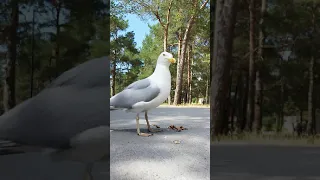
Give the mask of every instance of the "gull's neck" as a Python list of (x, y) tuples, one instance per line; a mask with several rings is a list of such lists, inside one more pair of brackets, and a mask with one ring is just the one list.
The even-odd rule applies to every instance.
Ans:
[(167, 78), (171, 79), (171, 74), (168, 66), (161, 64), (157, 64), (153, 73), (150, 77), (151, 78)]

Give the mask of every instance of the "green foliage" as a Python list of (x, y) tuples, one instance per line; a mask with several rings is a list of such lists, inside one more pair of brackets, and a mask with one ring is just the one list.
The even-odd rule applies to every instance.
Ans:
[[(60, 1), (60, 5), (52, 3), (56, 1), (37, 0), (33, 1), (19, 1), (19, 8), (20, 12), (19, 21), (17, 49), (17, 70), (16, 81), (17, 97), (18, 103), (30, 97), (31, 87), (31, 77), (33, 80), (33, 96), (40, 91), (54, 78), (72, 67), (91, 58), (105, 56), (109, 54), (109, 19), (107, 15), (108, 5), (103, 0), (83, 1), (82, 3), (72, 0)], [(1, 26), (1, 43), (5, 52), (9, 41), (11, 5), (13, 0), (6, 3), (1, 3), (0, 10)], [(55, 62), (55, 52), (59, 46), (59, 62)], [(33, 66), (31, 63), (32, 56), (34, 57)], [(58, 25), (61, 33), (57, 34)], [(34, 76), (30, 77), (33, 70)], [(57, 25), (57, 17), (59, 17), (59, 21)]]
[[(197, 22), (196, 20), (191, 33), (189, 45), (193, 47), (192, 51), (190, 55), (192, 63), (190, 66), (192, 77), (191, 81), (192, 91), (191, 97), (203, 98), (208, 96), (208, 87), (210, 76), (210, 53), (209, 36), (210, 32), (209, 19), (209, 6), (200, 12), (196, 11), (194, 5), (191, 1), (172, 1), (171, 13), (169, 18), (170, 20), (168, 36), (168, 43), (169, 51), (178, 59), (178, 38), (182, 38), (184, 29), (185, 29), (188, 22), (192, 16), (196, 16)], [(163, 47), (164, 29), (160, 23), (166, 23), (166, 17), (170, 4), (170, 1), (144, 1), (122, 1), (130, 4), (131, 10), (143, 19), (146, 18), (150, 18), (159, 22), (150, 28), (150, 32), (143, 41), (140, 56), (143, 61), (143, 67), (139, 79), (147, 77), (153, 72), (159, 53), (163, 51)], [(172, 78), (172, 88), (176, 87), (175, 86), (177, 70), (177, 63), (170, 66)], [(183, 94), (188, 89), (187, 85), (188, 71), (187, 63), (185, 61), (183, 87), (184, 87)], [(205, 1), (196, 1), (198, 8)], [(182, 2), (184, 5), (180, 6)]]
[[(320, 1), (281, 0), (281, 1), (268, 0), (267, 12), (264, 18), (262, 26), (257, 25), (256, 30), (257, 35), (256, 44), (258, 45), (259, 28), (262, 27), (265, 37), (263, 44), (263, 57), (262, 61), (258, 61), (261, 57), (255, 57), (257, 67), (261, 73), (261, 78), (263, 85), (263, 101), (262, 105), (263, 125), (268, 129), (275, 126), (281, 116), (296, 116), (301, 111), (307, 112), (308, 108), (309, 73), (310, 60), (313, 56), (316, 60), (314, 67), (314, 92), (319, 92), (319, 53), (320, 43), (319, 45), (320, 35), (319, 27), (320, 19)], [(235, 37), (233, 40), (233, 61), (232, 68), (233, 78), (244, 74), (248, 71), (249, 65), (249, 14), (247, 1), (239, 1), (237, 20), (235, 27)], [(257, 22), (259, 22), (259, 13), (261, 1), (258, 1), (257, 10)], [(238, 80), (232, 80), (232, 89), (238, 85)], [(314, 101), (316, 102), (319, 98), (318, 93), (314, 93)], [(290, 52), (288, 57), (283, 56), (285, 51)], [(315, 103), (315, 109), (319, 109), (319, 103)], [(245, 84), (241, 86), (243, 91), (245, 91)]]
[(140, 54), (140, 58), (143, 59), (144, 66), (143, 67), (141, 71), (140, 79), (147, 77), (152, 74), (153, 70), (154, 70), (156, 61), (159, 55), (163, 50), (162, 42), (163, 42), (160, 34), (160, 30), (158, 29), (162, 28), (158, 24), (151, 27), (150, 32), (143, 41), (142, 44), (142, 46)]
[[(128, 22), (124, 18), (124, 14), (119, 10), (116, 9), (120, 7), (113, 4), (112, 3), (113, 9), (111, 14), (110, 33), (110, 58), (112, 62), (112, 66), (116, 66), (116, 71), (114, 72), (111, 68), (111, 73), (110, 73), (115, 80), (114, 90), (117, 92), (121, 91), (127, 86), (137, 79), (140, 72), (140, 68), (142, 64), (140, 60), (137, 55), (139, 53), (136, 47), (134, 40), (134, 32), (127, 32)], [(118, 11), (118, 14), (113, 13)]]

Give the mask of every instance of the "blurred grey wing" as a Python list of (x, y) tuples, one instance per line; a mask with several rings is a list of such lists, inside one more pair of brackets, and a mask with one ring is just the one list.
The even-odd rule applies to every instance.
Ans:
[(142, 79), (131, 84), (121, 92), (117, 94), (110, 99), (110, 106), (114, 108), (120, 108), (131, 109), (133, 105), (139, 102), (148, 102), (152, 100), (158, 96), (160, 92), (160, 88), (155, 85), (152, 85), (150, 80), (148, 79)]
[(109, 69), (109, 60), (106, 58), (100, 58), (82, 64), (66, 72), (59, 77), (48, 87), (32, 98), (21, 103), (0, 117), (0, 140), (7, 140), (26, 145), (30, 145), (43, 147), (60, 148), (66, 148), (70, 147), (70, 139), (82, 132), (88, 129), (103, 126), (110, 126), (110, 117), (107, 108), (109, 104), (110, 95), (109, 93), (110, 89), (108, 67)]
[(110, 86), (108, 77), (109, 75), (110, 62), (108, 58), (106, 57), (102, 57), (94, 59), (85, 62), (67, 71), (62, 74), (51, 83), (47, 88), (51, 88), (71, 85), (76, 86), (80, 88), (89, 88), (99, 86)]
[(102, 126), (110, 126), (109, 113), (106, 109), (108, 105), (109, 95), (105, 93), (106, 89), (105, 88), (89, 89), (85, 91), (70, 87), (65, 88), (51, 89), (46, 90), (34, 98), (0, 117), (0, 139), (4, 140), (8, 140), (25, 145), (29, 145), (41, 147), (48, 147), (61, 149), (70, 148), (70, 140), (77, 135), (85, 130)]

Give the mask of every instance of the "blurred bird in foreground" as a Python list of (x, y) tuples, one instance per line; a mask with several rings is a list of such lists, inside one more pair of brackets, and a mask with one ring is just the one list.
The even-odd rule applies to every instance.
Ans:
[(51, 157), (55, 161), (59, 161), (68, 160), (81, 162), (86, 164), (86, 168), (85, 179), (93, 179), (91, 172), (94, 162), (102, 160), (105, 157), (109, 157), (110, 151), (109, 135), (110, 131), (110, 112), (107, 108), (109, 103), (109, 94), (110, 88), (108, 71), (110, 63), (108, 57), (103, 57), (88, 61), (77, 66), (59, 76), (50, 86), (46, 88), (37, 95), (23, 102), (1, 116), (0, 117), (0, 139), (3, 140), (0, 144), (0, 151), (1, 155), (5, 155), (17, 153), (40, 152)]

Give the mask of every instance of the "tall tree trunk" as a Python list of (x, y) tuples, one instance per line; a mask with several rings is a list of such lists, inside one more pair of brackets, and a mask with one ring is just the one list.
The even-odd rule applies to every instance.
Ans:
[[(181, 56), (182, 42), (182, 33), (180, 29), (178, 33), (177, 31), (178, 44), (178, 48), (177, 59), (177, 65), (176, 69), (177, 67), (176, 72), (180, 71), (179, 70), (180, 65), (181, 61), (180, 60)], [(177, 82), (176, 83), (177, 85)]]
[(9, 34), (8, 45), (8, 58), (6, 62), (5, 69), (5, 74), (3, 92), (3, 104), (5, 112), (6, 112), (13, 108), (16, 104), (16, 91), (15, 87), (16, 79), (16, 69), (17, 47), (17, 31), (19, 23), (19, 7), (18, 0), (13, 0), (11, 9), (12, 9), (11, 15), (10, 36)]
[[(308, 100), (308, 121), (309, 125), (308, 128), (308, 132), (313, 135), (314, 135), (315, 131), (315, 120), (314, 93), (314, 76), (315, 62), (315, 58), (312, 54), (309, 65), (309, 81)], [(315, 11), (317, 10), (314, 2), (313, 1), (312, 14), (312, 34), (310, 38), (311, 40), (313, 37), (313, 33), (315, 33), (316, 29), (316, 18)], [(313, 45), (312, 50), (312, 52), (315, 53), (315, 48)]]
[(259, 134), (261, 132), (262, 124), (262, 115), (261, 111), (263, 94), (262, 93), (262, 85), (260, 77), (260, 73), (258, 70), (256, 73), (256, 88), (255, 105), (255, 114), (254, 128), (257, 134)]
[[(238, 93), (239, 95), (237, 99), (237, 103), (235, 107), (237, 112), (237, 121), (236, 125), (237, 133), (241, 133), (242, 131), (243, 126), (244, 122), (244, 112), (246, 112), (242, 109), (244, 109), (244, 100), (246, 99), (244, 95), (246, 93), (244, 84), (243, 75), (242, 71), (240, 71), (240, 73), (237, 84)], [(245, 105), (246, 107), (246, 104)]]
[(205, 102), (207, 104), (208, 103), (209, 93), (209, 79), (207, 79), (206, 82), (206, 92), (204, 104)]
[[(189, 100), (189, 104), (192, 104), (192, 97), (193, 99), (192, 94), (192, 68), (193, 60), (192, 55), (189, 60), (189, 67), (190, 65), (189, 70), (188, 74), (189, 74), (188, 80), (189, 78), (189, 87), (188, 85), (189, 91), (189, 98), (188, 96)], [(190, 45), (190, 54), (194, 53), (193, 52), (193, 47), (194, 46)]]
[[(156, 18), (157, 17), (159, 22), (162, 26), (164, 31), (163, 46), (163, 51), (168, 51), (168, 34), (170, 22), (171, 11), (172, 5), (173, 0), (171, 0), (169, 3), (169, 4), (166, 16), (166, 22), (165, 24), (162, 22), (160, 17), (159, 14), (156, 14)], [(171, 93), (169, 93), (169, 95), (167, 99), (169, 106), (171, 103)]]
[(249, 89), (248, 100), (246, 129), (247, 131), (251, 131), (252, 129), (252, 124), (254, 117), (254, 109), (255, 91), (254, 87), (255, 79), (255, 48), (256, 50), (255, 43), (255, 0), (250, 0), (249, 8), (250, 16), (250, 24), (249, 37), (250, 41), (249, 46), (250, 55), (249, 62)]
[(258, 134), (261, 132), (262, 124), (262, 110), (263, 92), (263, 84), (261, 78), (261, 74), (260, 70), (263, 69), (263, 58), (264, 60), (263, 53), (263, 47), (265, 38), (264, 31), (264, 27), (263, 29), (264, 23), (264, 17), (266, 12), (266, 8), (267, 0), (261, 0), (261, 10), (260, 14), (259, 31), (259, 41), (258, 58), (260, 59), (259, 62), (258, 62), (260, 66), (258, 68), (256, 74), (256, 88), (255, 107), (255, 113), (254, 124), (254, 128)]
[(302, 136), (301, 135), (303, 131), (303, 110), (301, 109), (299, 109), (299, 117), (300, 115), (299, 119), (300, 118), (298, 123), (296, 123), (295, 128), (295, 130), (298, 136)]
[(178, 56), (177, 69), (178, 71), (178, 67), (180, 63), (179, 59), (181, 58), (181, 54), (182, 44), (182, 34), (181, 29), (178, 33)]
[(313, 55), (310, 60), (309, 67), (309, 82), (308, 99), (308, 120), (309, 124), (308, 131), (310, 134), (314, 134), (315, 130), (314, 108), (313, 103), (314, 105), (314, 67), (315, 59)]
[(231, 122), (230, 131), (232, 134), (234, 131), (234, 118), (236, 111), (237, 103), (238, 89), (241, 76), (239, 76), (237, 82), (235, 89), (234, 95), (232, 103), (230, 117), (231, 115), (230, 124)]
[(35, 45), (34, 34), (35, 18), (35, 9), (33, 9), (32, 18), (32, 50), (31, 65), (30, 81), (30, 97), (34, 96), (33, 95), (34, 83), (34, 49)]
[(56, 28), (56, 35), (55, 52), (55, 56), (54, 54), (55, 60), (55, 69), (56, 67), (55, 74), (56, 72), (55, 77), (59, 76), (60, 72), (60, 27), (61, 29), (60, 22), (60, 17), (61, 13), (62, 2), (58, 1), (56, 7), (56, 20), (55, 24)]
[(168, 27), (169, 29), (168, 23), (164, 28), (164, 34), (163, 47), (163, 51), (168, 51), (167, 48), (168, 48), (167, 44), (168, 38)]
[(300, 109), (300, 122), (302, 125), (303, 121), (303, 110)]
[(194, 15), (189, 21), (186, 28), (185, 32), (184, 32), (182, 41), (181, 48), (180, 56), (178, 60), (179, 62), (177, 68), (176, 87), (175, 91), (174, 100), (173, 104), (176, 105), (181, 103), (181, 98), (183, 79), (183, 72), (185, 59), (187, 47), (188, 46), (189, 36), (191, 30), (194, 22)]
[[(173, 0), (171, 0), (169, 3), (166, 15), (166, 22), (163, 22), (163, 20), (160, 16), (159, 11), (157, 11), (153, 13), (162, 27), (163, 29), (163, 51), (168, 51), (168, 34), (170, 22), (171, 11)], [(171, 103), (171, 94), (168, 95), (167, 101), (170, 106)]]
[[(284, 102), (285, 104), (284, 99), (284, 78), (282, 76), (282, 69), (281, 67), (280, 74), (281, 77), (280, 82), (280, 106), (278, 114), (277, 125), (277, 132), (281, 132), (282, 130), (282, 128), (284, 120)], [(282, 64), (279, 65), (282, 66)]]
[(247, 103), (248, 105), (249, 88), (249, 72), (245, 72), (244, 78), (245, 82), (243, 98), (243, 102), (242, 107), (243, 107), (242, 112), (242, 119), (243, 117), (242, 123), (243, 123), (241, 127), (241, 131), (245, 130), (245, 126), (246, 126), (248, 120), (247, 119), (247, 115), (246, 117), (247, 111), (247, 107), (248, 109)]
[[(190, 18), (186, 26), (186, 28), (183, 35), (181, 50), (180, 58), (177, 60), (181, 62), (180, 63), (178, 66), (176, 81), (176, 86), (174, 98), (174, 102), (172, 102), (176, 105), (181, 103), (181, 97), (183, 81), (183, 72), (185, 59), (188, 43), (190, 34), (193, 26), (195, 22), (196, 15), (194, 13)], [(209, 0), (206, 0), (200, 7), (200, 9), (198, 6), (198, 2), (197, 0), (193, 0), (193, 3), (194, 9), (198, 9), (199, 8), (200, 11), (205, 8), (205, 7)]]
[[(112, 77), (111, 90), (111, 94), (113, 97), (116, 93), (116, 77), (117, 71), (116, 73), (116, 68), (118, 56), (117, 57), (118, 53), (117, 55), (118, 52), (116, 48), (114, 51), (112, 65), (112, 71), (111, 69)], [(118, 35), (116, 31), (115, 38), (116, 44), (118, 40)]]
[(232, 55), (233, 39), (235, 22), (236, 16), (236, 0), (216, 0), (215, 19), (215, 23), (214, 32), (213, 57), (211, 57), (211, 87), (211, 114), (210, 112), (211, 120), (211, 139), (221, 134), (223, 129), (222, 128), (224, 121), (228, 121), (224, 117), (227, 95), (228, 97), (228, 90), (230, 82), (230, 74)]
[(225, 111), (224, 116), (225, 121), (223, 121), (223, 129), (224, 135), (228, 135), (228, 132), (230, 132), (229, 124), (231, 120), (230, 111), (231, 101), (232, 85), (232, 71), (231, 69), (231, 74), (229, 76), (229, 86), (226, 100), (225, 105), (225, 109), (224, 107)]
[(168, 34), (170, 22), (171, 11), (173, 0), (171, 0), (168, 5), (168, 7), (166, 15), (166, 21), (164, 22), (162, 18), (160, 16), (159, 11), (157, 11), (153, 13), (157, 19), (160, 25), (162, 26), (163, 30), (163, 51), (167, 51), (168, 49)]
[(190, 93), (191, 79), (191, 64), (190, 66), (191, 62), (190, 63), (191, 59), (191, 45), (188, 46), (187, 61), (187, 89), (186, 87), (187, 95), (187, 102), (190, 102), (191, 92)]

